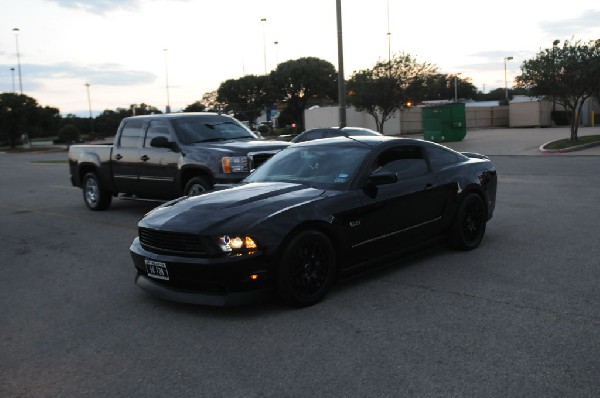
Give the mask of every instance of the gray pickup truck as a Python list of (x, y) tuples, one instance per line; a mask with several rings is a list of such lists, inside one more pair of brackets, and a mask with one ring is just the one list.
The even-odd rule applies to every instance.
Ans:
[(135, 198), (158, 199), (169, 199), (187, 195), (195, 195), (213, 188), (215, 184), (227, 184), (239, 182), (276, 152), (288, 146), (288, 142), (263, 140), (232, 117), (215, 113), (177, 113), (169, 114), (138, 116), (123, 119), (119, 127), (113, 145), (72, 145), (69, 150), (69, 164), (71, 184), (82, 189), (84, 201), (90, 210), (105, 210), (110, 206), (112, 198), (119, 195)]

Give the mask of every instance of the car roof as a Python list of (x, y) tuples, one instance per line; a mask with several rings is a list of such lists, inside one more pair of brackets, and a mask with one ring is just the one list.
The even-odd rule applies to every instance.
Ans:
[(128, 119), (141, 119), (145, 118), (158, 119), (171, 119), (191, 117), (206, 116), (214, 117), (215, 116), (220, 116), (233, 119), (231, 116), (214, 112), (178, 112), (180, 113), (157, 114), (144, 115), (132, 116), (125, 118)]
[(343, 136), (307, 141), (296, 143), (292, 146), (356, 146), (365, 145), (373, 147), (378, 146), (381, 144), (396, 142), (397, 143), (407, 143), (405, 144), (416, 143), (422, 144), (428, 142), (424, 140), (409, 138), (379, 135), (373, 135), (369, 136), (355, 136), (351, 137)]

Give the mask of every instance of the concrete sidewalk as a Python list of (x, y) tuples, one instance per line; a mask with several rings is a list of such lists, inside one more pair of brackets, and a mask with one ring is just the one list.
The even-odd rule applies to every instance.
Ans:
[[(600, 146), (558, 154), (551, 154), (543, 153), (538, 149), (543, 144), (560, 139), (570, 138), (570, 127), (555, 127), (553, 128), (524, 128), (510, 129), (506, 128), (494, 129), (486, 129), (468, 130), (466, 136), (463, 141), (455, 142), (442, 142), (442, 144), (458, 151), (467, 151), (478, 152), (487, 155), (523, 155), (556, 156), (572, 155), (579, 156), (600, 156)], [(600, 127), (581, 127), (578, 131), (578, 136), (595, 135), (600, 135)], [(422, 139), (422, 134), (417, 136)]]

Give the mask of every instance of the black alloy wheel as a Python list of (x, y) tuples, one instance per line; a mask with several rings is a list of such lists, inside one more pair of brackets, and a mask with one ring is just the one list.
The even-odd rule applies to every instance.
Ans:
[(336, 269), (335, 251), (331, 242), (325, 234), (316, 230), (306, 230), (295, 235), (287, 245), (281, 258), (277, 287), (279, 294), (286, 303), (301, 307), (313, 305), (320, 301), (327, 293), (335, 277)]
[(459, 205), (451, 230), (451, 235), (450, 239), (451, 243), (455, 248), (463, 250), (472, 250), (479, 246), (483, 238), (486, 229), (487, 217), (487, 210), (484, 202), (480, 195), (473, 193), (468, 193)]

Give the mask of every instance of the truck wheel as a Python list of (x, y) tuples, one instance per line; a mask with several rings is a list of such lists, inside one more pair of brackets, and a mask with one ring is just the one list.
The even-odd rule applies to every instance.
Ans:
[(93, 171), (85, 175), (83, 181), (83, 196), (85, 203), (89, 209), (94, 211), (105, 210), (110, 206), (112, 199), (112, 194), (108, 191), (103, 189), (98, 177)]
[(211, 189), (210, 184), (202, 177), (192, 177), (187, 183), (184, 189), (184, 195), (189, 196), (195, 196), (203, 193)]

